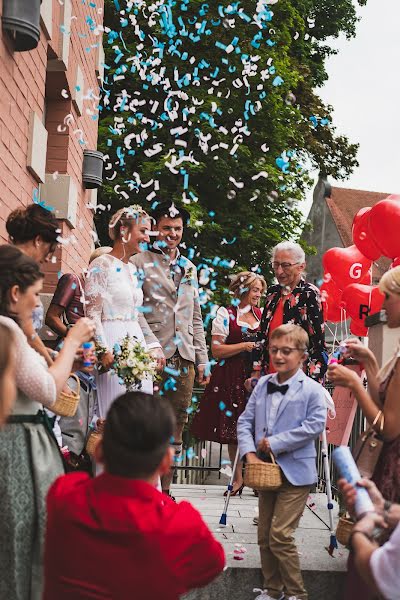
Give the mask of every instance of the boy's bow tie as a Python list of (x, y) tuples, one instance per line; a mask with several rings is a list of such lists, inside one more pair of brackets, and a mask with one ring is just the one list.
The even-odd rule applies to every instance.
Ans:
[(275, 392), (279, 392), (283, 395), (285, 395), (285, 394), (289, 388), (289, 384), (282, 385), (278, 385), (272, 382), (273, 381), (268, 381), (267, 387), (267, 391), (269, 395)]

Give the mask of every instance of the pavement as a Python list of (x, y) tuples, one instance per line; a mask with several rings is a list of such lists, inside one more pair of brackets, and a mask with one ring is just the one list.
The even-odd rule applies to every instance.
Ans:
[[(224, 528), (219, 522), (224, 506), (224, 493), (226, 485), (175, 485), (171, 490), (177, 501), (184, 499), (192, 503), (200, 512), (217, 539), (223, 544), (227, 559), (227, 569), (211, 584), (201, 590), (195, 590), (186, 595), (184, 600), (249, 600), (254, 598), (253, 588), (262, 588), (259, 552), (257, 542), (257, 527), (253, 523), (253, 519), (257, 512), (257, 499), (249, 488), (244, 488), (242, 497), (232, 497), (228, 509), (227, 524)], [(342, 596), (348, 551), (342, 547), (334, 551), (334, 555), (330, 556), (327, 549), (330, 541), (330, 533), (327, 527), (318, 517), (328, 523), (328, 511), (326, 505), (327, 500), (324, 494), (311, 494), (308, 503), (313, 509), (306, 508), (295, 536), (300, 558), (300, 562), (306, 586), (309, 593), (309, 600), (339, 600)], [(336, 504), (333, 511), (335, 518), (335, 527), (337, 521), (338, 509)]]

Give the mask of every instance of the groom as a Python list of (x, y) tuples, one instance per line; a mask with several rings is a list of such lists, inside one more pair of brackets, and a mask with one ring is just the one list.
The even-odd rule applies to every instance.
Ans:
[[(181, 254), (178, 247), (182, 239), (184, 227), (189, 221), (189, 214), (184, 208), (176, 206), (173, 202), (163, 202), (158, 204), (151, 214), (154, 219), (157, 238), (150, 250), (136, 254), (130, 260), (139, 269), (143, 282), (144, 306), (144, 314), (151, 330), (160, 341), (166, 360), (166, 366), (160, 386), (161, 392), (172, 405), (176, 419), (176, 426), (173, 444), (177, 461), (182, 451), (182, 432), (188, 417), (187, 410), (191, 402), (196, 366), (198, 374), (198, 380), (201, 385), (206, 385), (210, 379), (204, 375), (208, 357), (199, 299), (196, 266)], [(173, 473), (172, 472), (162, 478), (162, 491), (169, 495), (169, 491)]]

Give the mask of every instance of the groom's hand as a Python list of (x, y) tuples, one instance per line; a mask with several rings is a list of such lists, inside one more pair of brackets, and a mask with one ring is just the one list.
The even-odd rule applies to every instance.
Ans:
[(206, 365), (198, 365), (197, 369), (198, 371), (198, 381), (200, 385), (205, 386), (209, 383), (210, 379), (210, 375), (205, 376), (205, 371)]
[(161, 348), (157, 347), (150, 350), (150, 352), (151, 356), (155, 359), (156, 363), (156, 371), (162, 373), (166, 365), (166, 359), (164, 354)]

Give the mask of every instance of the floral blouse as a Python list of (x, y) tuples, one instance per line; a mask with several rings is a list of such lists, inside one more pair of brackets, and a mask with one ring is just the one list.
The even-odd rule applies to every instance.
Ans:
[[(291, 323), (300, 325), (308, 334), (310, 342), (308, 351), (309, 355), (307, 363), (307, 374), (314, 379), (321, 381), (326, 371), (328, 356), (325, 345), (324, 322), (323, 313), (319, 289), (315, 286), (300, 279), (298, 284), (286, 298), (284, 305), (283, 324)], [(266, 341), (264, 346), (263, 365), (269, 367), (268, 341), (270, 324), (280, 298), (282, 289), (280, 285), (273, 285), (268, 288), (261, 324), (261, 332)]]

